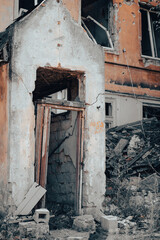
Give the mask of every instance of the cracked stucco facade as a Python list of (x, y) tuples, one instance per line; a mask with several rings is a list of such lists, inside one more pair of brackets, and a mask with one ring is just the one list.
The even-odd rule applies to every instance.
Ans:
[(88, 37), (84, 31), (71, 17), (67, 9), (63, 6), (62, 2), (52, 1), (46, 1), (45, 6), (40, 6), (25, 18), (15, 24), (12, 47), (11, 72), (11, 80), (9, 85), (10, 93), (10, 101), (9, 112), (10, 116), (9, 133), (9, 159), (10, 163), (9, 170), (9, 181), (12, 185), (12, 197), (16, 206), (23, 200), (24, 196), (34, 181), (34, 171), (35, 137), (34, 133), (35, 123), (34, 106), (32, 100), (32, 93), (35, 87), (36, 71), (39, 66), (44, 67), (49, 65), (53, 67), (61, 66), (61, 68), (67, 68), (73, 70), (80, 70), (85, 72), (85, 93), (86, 91), (85, 101), (87, 104), (85, 112), (84, 158), (83, 185), (83, 199), (82, 206), (84, 213), (90, 212), (94, 213), (101, 209), (102, 204), (105, 191), (105, 138), (104, 115), (104, 56), (103, 49), (99, 46), (94, 44)]

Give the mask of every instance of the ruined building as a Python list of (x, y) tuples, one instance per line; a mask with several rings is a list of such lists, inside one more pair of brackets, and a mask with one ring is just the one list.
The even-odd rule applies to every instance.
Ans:
[(0, 126), (0, 147), (1, 151), (0, 160), (0, 211), (14, 213), (35, 181), (48, 191), (40, 204), (51, 209), (55, 203), (66, 203), (73, 206), (77, 214), (88, 213), (98, 216), (102, 207), (105, 191), (105, 128), (151, 117), (160, 115), (160, 28), (159, 1), (138, 0), (47, 0), (0, 0)]

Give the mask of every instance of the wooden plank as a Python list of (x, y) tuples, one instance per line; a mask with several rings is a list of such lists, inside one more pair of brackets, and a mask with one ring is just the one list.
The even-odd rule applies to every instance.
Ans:
[(77, 123), (77, 150), (76, 159), (77, 157), (76, 162), (76, 187), (75, 202), (75, 209), (77, 216), (79, 213), (79, 196), (80, 184), (79, 186), (80, 182), (80, 157), (81, 159), (80, 155), (80, 151), (81, 135), (81, 117), (80, 119), (81, 113), (79, 112), (77, 112), (78, 116)]
[(65, 100), (51, 99), (47, 98), (49, 99), (42, 99), (37, 101), (37, 103), (42, 104), (49, 104), (58, 105), (71, 107), (80, 108), (84, 108), (85, 106), (86, 105), (82, 102), (70, 101)]
[(79, 183), (80, 181), (79, 186), (80, 184), (79, 189), (79, 215), (83, 214), (82, 213), (82, 176), (83, 168), (82, 170), (83, 166), (83, 145), (84, 129), (84, 111), (82, 111), (80, 112), (81, 118), (81, 136), (80, 151), (81, 149), (80, 154), (80, 178)]
[(47, 191), (35, 182), (29, 190), (27, 194), (25, 196), (23, 200), (20, 204), (15, 212), (15, 215), (28, 215), (30, 212), (35, 206), (43, 196), (46, 192)]
[(36, 205), (39, 201), (44, 195), (46, 192), (46, 190), (40, 186), (39, 186), (36, 193), (34, 195), (30, 200), (23, 210), (22, 209), (21, 215), (28, 215), (31, 211)]
[(37, 113), (36, 130), (36, 139), (35, 160), (35, 181), (38, 183), (40, 183), (40, 164), (41, 160), (42, 144), (42, 138), (43, 128), (44, 112), (44, 107), (42, 105), (38, 104), (37, 105)]
[(47, 186), (46, 185), (47, 174), (48, 160), (49, 141), (50, 135), (50, 125), (51, 113), (51, 109), (49, 107), (45, 107), (44, 120), (43, 134), (42, 149), (41, 167), (40, 176), (40, 185), (43, 187)]

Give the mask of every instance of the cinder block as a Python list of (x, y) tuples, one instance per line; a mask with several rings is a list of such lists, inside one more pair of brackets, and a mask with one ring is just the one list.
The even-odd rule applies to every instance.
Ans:
[(115, 216), (110, 215), (106, 216), (102, 216), (101, 219), (101, 227), (105, 230), (106, 230), (110, 233), (116, 233), (118, 228), (118, 226), (117, 217)]
[(49, 213), (50, 212), (46, 209), (42, 208), (41, 209), (37, 209), (35, 210), (34, 219), (36, 223), (48, 223), (50, 218)]

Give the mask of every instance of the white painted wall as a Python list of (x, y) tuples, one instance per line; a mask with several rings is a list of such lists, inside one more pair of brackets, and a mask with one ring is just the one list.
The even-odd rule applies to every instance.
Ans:
[[(94, 44), (88, 37), (82, 28), (76, 23), (72, 19), (69, 13), (62, 4), (52, 0), (45, 1), (45, 6), (40, 6), (28, 16), (16, 24), (13, 41), (12, 66), (11, 96), (10, 113), (10, 180), (12, 183), (13, 196), (14, 200), (17, 204), (21, 202), (25, 194), (34, 180), (34, 149), (35, 145), (34, 132), (35, 121), (34, 114), (34, 109), (32, 101), (32, 92), (34, 91), (36, 76), (36, 70), (39, 66), (43, 67), (48, 65), (56, 68), (60, 62), (62, 68), (68, 68), (72, 70), (81, 70), (85, 72), (86, 80), (86, 102), (91, 105), (86, 106), (85, 127), (85, 149), (83, 189), (84, 202), (83, 202), (84, 208), (91, 209), (96, 206), (100, 210), (105, 190), (105, 143), (104, 114), (104, 62), (103, 49), (99, 46)], [(61, 47), (56, 46), (61, 43)]]
[(122, 96), (106, 93), (106, 101), (111, 101), (113, 104), (113, 127), (115, 126), (119, 126), (125, 124), (137, 121), (142, 120), (142, 101), (137, 98), (137, 99), (127, 96)]

